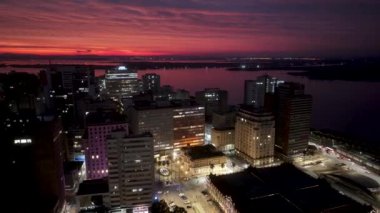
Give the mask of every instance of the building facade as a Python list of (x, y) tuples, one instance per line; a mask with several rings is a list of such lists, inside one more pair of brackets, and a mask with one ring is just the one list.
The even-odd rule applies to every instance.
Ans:
[(108, 136), (107, 140), (109, 171), (109, 179), (110, 201), (111, 208), (118, 209), (124, 209), (128, 212), (148, 213), (153, 199), (154, 169), (154, 160), (153, 137), (150, 133), (146, 133), (138, 135), (128, 135), (123, 131), (114, 131)]
[(171, 104), (160, 106), (155, 102), (150, 102), (143, 105), (131, 107), (127, 111), (130, 121), (131, 129), (134, 134), (140, 134), (148, 131), (153, 135), (154, 141), (154, 147), (156, 152), (160, 152), (186, 146), (192, 146), (199, 145), (204, 143), (204, 107), (191, 104)]
[(204, 144), (205, 134), (205, 112), (203, 106), (182, 106), (184, 107), (174, 108), (173, 111), (173, 142), (174, 148), (178, 148), (188, 146), (195, 146)]
[(173, 149), (173, 109), (169, 107), (161, 107), (163, 108), (155, 107), (140, 107), (136, 106), (127, 110), (130, 120), (132, 134), (140, 134), (145, 132), (149, 132), (153, 135), (154, 147), (156, 152)]
[(310, 132), (312, 105), (312, 96), (304, 94), (304, 85), (290, 82), (286, 82), (278, 87), (276, 116), (276, 149), (286, 156), (293, 156), (302, 154), (306, 150), (308, 143)]
[(274, 77), (272, 77), (268, 75), (262, 75), (264, 76), (260, 76), (255, 80), (247, 80), (245, 81), (244, 102), (246, 105), (252, 105), (257, 108), (261, 108), (264, 107), (265, 98), (265, 94), (268, 93), (274, 93), (276, 88), (280, 83), (284, 83), (285, 82)]
[(235, 149), (235, 129), (233, 128), (213, 128), (211, 131), (211, 142), (218, 150), (225, 151), (231, 151)]
[(181, 170), (181, 173), (184, 174), (184, 177), (197, 177), (206, 176), (211, 174), (224, 174), (228, 172), (227, 163), (228, 161), (226, 156), (221, 152), (217, 150), (214, 146), (210, 145), (206, 145), (202, 146), (186, 147), (182, 148), (179, 154), (179, 163), (177, 160), (177, 163)]
[(111, 98), (115, 100), (120, 100), (124, 98), (130, 98), (134, 95), (138, 94), (140, 91), (140, 84), (139, 84), (137, 72), (133, 70), (130, 70), (124, 66), (120, 66), (116, 68), (111, 70), (108, 70), (105, 76), (105, 87), (106, 95)]
[(146, 91), (153, 91), (151, 92), (155, 93), (159, 92), (160, 88), (160, 75), (153, 73), (147, 73), (149, 74), (145, 74), (142, 76), (143, 90)]
[(120, 129), (128, 133), (128, 125), (125, 120), (120, 114), (112, 112), (96, 112), (94, 113), (88, 113), (86, 120), (87, 120), (86, 129), (87, 133), (85, 135), (83, 143), (85, 147), (85, 158), (87, 173), (87, 179), (97, 179), (102, 178), (108, 176), (108, 164), (107, 153), (106, 138), (113, 130)]
[(205, 106), (205, 111), (206, 119), (210, 120), (211, 122), (212, 113), (215, 111), (219, 112), (223, 112), (227, 110), (228, 108), (228, 91), (219, 89), (220, 88), (206, 88), (205, 90), (196, 92), (195, 95), (197, 103), (201, 104), (201, 105)]
[(237, 114), (235, 128), (235, 147), (239, 154), (243, 157), (254, 166), (259, 166), (268, 164), (273, 162), (274, 151), (275, 131), (275, 119), (272, 113), (260, 111), (249, 107), (243, 107), (239, 109)]

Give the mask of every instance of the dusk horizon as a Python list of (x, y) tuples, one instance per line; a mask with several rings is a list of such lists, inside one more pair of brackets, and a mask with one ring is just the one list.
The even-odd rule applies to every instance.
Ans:
[(333, 0), (328, 3), (320, 0), (305, 2), (294, 0), (285, 3), (277, 0), (244, 2), (216, 1), (201, 2), (197, 1), (180, 2), (168, 0), (155, 2), (145, 1), (76, 1), (55, 2), (33, 1), (1, 1), (0, 6), (0, 18), (4, 21), (0, 22), (0, 54), (61, 55), (76, 56), (81, 55), (118, 56), (197, 56), (218, 55), (222, 56), (307, 57), (364, 57), (379, 56), (380, 44), (376, 39), (380, 36), (380, 26), (373, 20), (378, 20), (380, 16), (377, 12), (380, 7), (380, 3), (372, 0), (354, 1)]

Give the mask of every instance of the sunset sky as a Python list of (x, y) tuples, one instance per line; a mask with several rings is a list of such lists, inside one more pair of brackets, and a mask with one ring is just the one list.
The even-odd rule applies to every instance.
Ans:
[(56, 55), (218, 55), (243, 56), (247, 55), (268, 56), (363, 56), (380, 55), (380, 0), (213, 0), (106, 0), (56, 0), (0, 0), (0, 53)]

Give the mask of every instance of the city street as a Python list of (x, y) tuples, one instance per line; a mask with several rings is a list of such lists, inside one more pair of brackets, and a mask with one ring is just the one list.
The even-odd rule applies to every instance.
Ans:
[[(162, 194), (158, 195), (159, 199), (163, 199), (169, 204), (173, 203), (177, 206), (185, 208), (189, 213), (217, 213), (221, 212), (219, 208), (215, 202), (211, 201), (209, 197), (202, 194), (202, 191), (206, 189), (205, 185), (206, 177), (200, 178), (195, 178), (177, 185), (167, 186), (162, 189)], [(185, 205), (185, 201), (180, 198), (179, 193), (183, 193), (188, 199), (190, 203)]]
[[(316, 154), (298, 158), (294, 161), (295, 165), (314, 177), (318, 177), (322, 175), (333, 174), (345, 175), (349, 175), (353, 177), (358, 176), (363, 176), (367, 177), (376, 182), (380, 185), (380, 176), (374, 173), (369, 171), (364, 167), (355, 163), (350, 159), (340, 156), (332, 150), (327, 151), (322, 149)], [(378, 206), (380, 203), (380, 192), (373, 193), (374, 199), (376, 200), (367, 200), (365, 196), (360, 195), (354, 190), (350, 189), (345, 191), (345, 194), (355, 199), (363, 199)]]

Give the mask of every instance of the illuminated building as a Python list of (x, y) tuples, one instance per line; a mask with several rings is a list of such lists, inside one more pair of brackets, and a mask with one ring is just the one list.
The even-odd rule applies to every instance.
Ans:
[(236, 117), (235, 132), (235, 147), (239, 154), (240, 155), (253, 165), (258, 166), (265, 165), (269, 163), (273, 162), (274, 150), (275, 124), (275, 119), (272, 113), (265, 112), (259, 111), (250, 107), (246, 106), (242, 106), (239, 110)]
[(316, 179), (306, 174), (299, 170), (291, 164), (283, 164), (279, 166), (264, 168), (256, 168), (250, 167), (243, 171), (226, 175), (210, 175), (206, 181), (206, 186), (212, 200), (216, 201), (223, 212), (228, 213), (248, 213), (257, 212), (261, 213), (272, 212), (370, 212), (372, 208), (343, 195), (333, 188), (322, 179)]
[(96, 112), (92, 113), (89, 113), (86, 118), (86, 132), (83, 143), (85, 147), (85, 158), (87, 174), (87, 179), (96, 179), (108, 176), (108, 168), (107, 153), (106, 138), (109, 133), (114, 130), (122, 128), (128, 133), (128, 125), (125, 119), (121, 114), (114, 112)]
[(157, 74), (153, 73), (149, 73), (142, 76), (143, 88), (144, 91), (152, 91), (153, 93), (157, 93), (159, 91), (160, 87), (160, 76)]
[(270, 75), (262, 75), (264, 76), (260, 76), (255, 80), (246, 80), (245, 83), (244, 103), (247, 105), (252, 105), (257, 108), (261, 108), (264, 107), (265, 98), (265, 94), (268, 93), (274, 93), (276, 89), (280, 83), (284, 83), (285, 82), (277, 79), (277, 78), (269, 76)]
[(306, 150), (308, 143), (310, 132), (312, 105), (312, 96), (304, 94), (304, 85), (296, 83), (289, 82), (282, 84), (278, 87), (277, 91), (276, 128), (276, 149), (286, 156), (300, 155)]
[(111, 70), (108, 70), (105, 76), (105, 86), (106, 94), (111, 98), (115, 100), (120, 100), (124, 98), (130, 98), (134, 95), (138, 94), (140, 91), (139, 87), (140, 89), (137, 73), (136, 71), (130, 70), (126, 67), (124, 66), (120, 66), (116, 68)]
[(73, 95), (82, 97), (87, 96), (94, 97), (96, 96), (95, 91), (96, 87), (95, 80), (95, 74), (94, 69), (87, 66), (54, 66), (50, 67), (46, 70), (41, 71), (39, 76), (43, 87), (43, 94), (40, 101), (49, 109), (54, 109), (60, 112), (66, 111), (68, 107), (73, 106)]
[(108, 174), (110, 200), (111, 208), (118, 209), (125, 209), (129, 212), (140, 213), (148, 213), (148, 209), (151, 205), (153, 197), (154, 172), (155, 174), (154, 165), (153, 137), (150, 133), (146, 133), (139, 135), (127, 135), (125, 131), (114, 131), (107, 137), (107, 141), (109, 169), (109, 176)]
[(212, 128), (211, 133), (211, 143), (219, 150), (223, 151), (227, 151), (234, 150), (235, 146), (235, 130), (232, 126), (232, 128)]
[(159, 102), (146, 102), (138, 104), (127, 110), (130, 121), (132, 133), (139, 134), (150, 131), (154, 139), (154, 148), (156, 152), (187, 146), (199, 145), (204, 143), (204, 107), (188, 102), (178, 101), (180, 102), (174, 102), (164, 105), (159, 105)]
[(204, 107), (200, 106), (185, 106), (173, 109), (173, 130), (174, 148), (176, 148), (188, 146), (192, 146), (203, 145), (204, 141), (205, 133)]
[(210, 173), (217, 174), (226, 173), (227, 169), (227, 158), (222, 152), (217, 150), (214, 146), (208, 144), (208, 145), (188, 147), (181, 148), (179, 155), (179, 164), (183, 174), (187, 177), (197, 177), (210, 175)]

